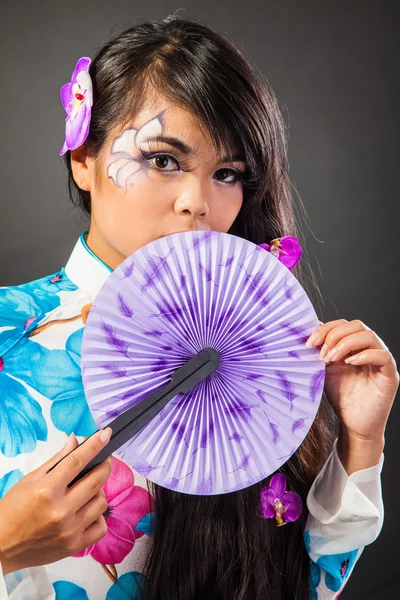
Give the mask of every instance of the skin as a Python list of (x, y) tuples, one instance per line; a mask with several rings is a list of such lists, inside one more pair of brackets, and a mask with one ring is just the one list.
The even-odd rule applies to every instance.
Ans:
[(107, 534), (107, 525), (103, 515), (108, 506), (107, 499), (102, 488), (112, 471), (111, 456), (97, 466), (86, 476), (69, 488), (68, 485), (96, 455), (100, 452), (110, 439), (111, 428), (96, 433), (79, 446), (75, 435), (70, 436), (64, 448), (45, 463), (25, 476), (7, 492), (0, 502), (0, 563), (3, 576), (22, 568), (47, 564), (72, 555), (97, 542)]
[(320, 356), (327, 364), (324, 390), (339, 419), (339, 433), (337, 447), (338, 455), (348, 475), (360, 470), (368, 468), (379, 463), (385, 442), (384, 434), (387, 422), (399, 385), (399, 375), (394, 357), (379, 336), (360, 320), (351, 320), (341, 319), (324, 323), (320, 321), (320, 325), (313, 333), (305, 344), (321, 346)]
[[(243, 198), (243, 187), (234, 174), (233, 169), (244, 172), (246, 165), (243, 161), (221, 162), (216, 155), (212, 142), (193, 117), (186, 111), (159, 98), (148, 104), (131, 122), (112, 130), (98, 158), (89, 157), (84, 145), (71, 152), (73, 174), (78, 186), (91, 193), (92, 211), (89, 234), (86, 241), (90, 249), (113, 270), (128, 256), (141, 247), (162, 236), (181, 231), (202, 229), (225, 232), (229, 230), (242, 206)], [(186, 158), (175, 148), (164, 142), (157, 141), (147, 142), (147, 138), (156, 133), (178, 138), (194, 150), (194, 155), (190, 159)], [(159, 158), (144, 159), (141, 151), (163, 153)]]

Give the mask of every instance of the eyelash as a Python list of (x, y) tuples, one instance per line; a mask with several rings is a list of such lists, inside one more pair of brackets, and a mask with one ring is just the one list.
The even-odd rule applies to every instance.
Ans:
[[(179, 161), (172, 155), (164, 152), (152, 153), (148, 153), (142, 150), (141, 151), (143, 157), (149, 162), (154, 158), (161, 157), (165, 157), (169, 158), (174, 161), (177, 166), (180, 166)], [(229, 185), (234, 185), (239, 181), (243, 181), (245, 175), (242, 171), (228, 167), (224, 167), (217, 170), (216, 172), (221, 171), (231, 171), (231, 176), (233, 175), (237, 178), (233, 181), (227, 182), (220, 182)], [(171, 172), (166, 170), (153, 166), (151, 168), (159, 172)]]

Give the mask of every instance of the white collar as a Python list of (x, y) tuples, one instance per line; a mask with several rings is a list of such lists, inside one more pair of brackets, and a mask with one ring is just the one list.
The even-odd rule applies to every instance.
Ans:
[(79, 288), (90, 293), (95, 297), (102, 286), (108, 278), (110, 274), (113, 270), (91, 251), (87, 245), (84, 237), (87, 232), (86, 230), (80, 236), (65, 267), (65, 272), (68, 278)]

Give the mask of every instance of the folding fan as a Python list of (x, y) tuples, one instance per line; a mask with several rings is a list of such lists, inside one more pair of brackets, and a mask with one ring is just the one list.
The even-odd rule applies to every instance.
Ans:
[(258, 245), (231, 234), (208, 231), (188, 231), (157, 239), (136, 251), (114, 270), (96, 296), (85, 326), (82, 347), (82, 379), (87, 400), (97, 427), (113, 427), (112, 439), (96, 459), (98, 463), (115, 450), (134, 469), (156, 484), (184, 493), (202, 495), (229, 493), (250, 486), (275, 472), (299, 447), (312, 425), (320, 404), (325, 378), (325, 363), (319, 359), (319, 348), (305, 346), (306, 339), (320, 323), (305, 290), (285, 265)]

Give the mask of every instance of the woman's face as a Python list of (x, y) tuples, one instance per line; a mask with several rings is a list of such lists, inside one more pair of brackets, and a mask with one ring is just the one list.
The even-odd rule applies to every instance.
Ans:
[[(211, 142), (201, 130), (191, 114), (160, 97), (151, 103), (128, 124), (111, 133), (96, 163), (93, 158), (88, 157), (84, 145), (71, 152), (72, 166), (75, 181), (82, 189), (90, 191), (92, 208), (90, 228), (87, 240), (88, 247), (114, 270), (128, 256), (139, 248), (160, 237), (186, 230), (209, 230), (228, 232), (241, 207), (243, 199), (243, 187), (239, 177), (246, 167), (244, 160), (227, 161), (224, 156), (218, 157)], [(169, 141), (151, 140), (156, 137), (174, 138)]]

